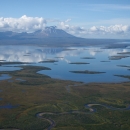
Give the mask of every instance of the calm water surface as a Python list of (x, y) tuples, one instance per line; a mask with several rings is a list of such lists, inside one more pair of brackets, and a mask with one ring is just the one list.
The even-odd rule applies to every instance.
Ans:
[[(45, 74), (53, 78), (68, 80), (80, 81), (88, 83), (89, 82), (122, 82), (129, 81), (128, 79), (115, 76), (113, 75), (130, 75), (130, 68), (117, 66), (118, 65), (125, 65), (130, 66), (130, 57), (123, 58), (119, 60), (110, 60), (109, 57), (114, 56), (130, 56), (130, 54), (117, 54), (119, 53), (130, 52), (130, 47), (125, 48), (111, 49), (102, 49), (105, 47), (101, 46), (97, 46), (91, 47), (92, 46), (86, 47), (54, 47), (48, 48), (50, 47), (34, 46), (12, 46), (8, 45), (10, 46), (0, 46), (0, 62), (2, 63), (11, 62), (27, 62), (35, 66), (43, 66), (51, 68), (51, 70), (42, 70), (37, 73), (44, 74)], [(1, 63), (0, 69), (0, 71), (13, 71), (21, 69), (18, 64), (14, 64), (10, 65), (9, 64), (3, 65)], [(85, 70), (102, 72), (106, 72), (107, 73), (97, 74), (84, 74), (72, 73), (68, 71), (80, 71), (80, 70), (84, 71)], [(46, 61), (48, 60), (55, 60), (58, 62), (50, 63), (38, 63), (42, 61)], [(69, 64), (72, 62), (86, 62), (90, 64)], [(94, 59), (84, 59), (84, 57), (90, 57)], [(26, 65), (28, 64), (23, 64)]]
[(1, 75), (0, 76), (0, 80), (4, 80), (9, 79), (12, 77), (7, 74), (3, 74)]

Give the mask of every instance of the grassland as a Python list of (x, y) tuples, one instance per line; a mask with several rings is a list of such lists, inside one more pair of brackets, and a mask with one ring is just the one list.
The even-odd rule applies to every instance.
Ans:
[[(118, 108), (124, 108), (129, 106), (130, 102), (130, 82), (124, 83), (94, 83), (84, 84), (77, 82), (53, 79), (48, 76), (36, 73), (37, 71), (42, 70), (51, 70), (45, 67), (29, 66), (22, 66), (22, 70), (10, 72), (1, 72), (0, 74), (8, 74), (13, 77), (10, 79), (14, 82), (10, 82), (7, 80), (0, 81), (0, 98), (3, 100), (0, 100), (0, 106), (5, 106), (6, 104), (10, 104), (16, 107), (12, 108), (0, 108), (0, 129), (9, 129), (32, 130), (41, 130), (46, 129), (50, 126), (50, 122), (45, 119), (53, 120), (56, 124), (53, 130), (88, 130), (86, 129), (93, 130), (130, 130), (130, 110), (123, 111), (107, 109), (106, 107), (96, 105), (91, 107), (97, 110), (95, 112), (91, 113), (89, 109), (85, 108), (85, 104), (103, 104), (111, 106)], [(37, 118), (37, 113), (45, 113), (42, 118)], [(69, 84), (69, 93), (66, 88)], [(24, 80), (25, 81), (16, 80), (17, 78)], [(72, 111), (78, 111), (77, 113)], [(54, 114), (48, 114), (52, 112)]]

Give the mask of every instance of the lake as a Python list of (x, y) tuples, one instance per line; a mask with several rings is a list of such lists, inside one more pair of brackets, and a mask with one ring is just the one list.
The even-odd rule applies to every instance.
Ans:
[[(43, 66), (51, 68), (51, 70), (42, 70), (38, 72), (38, 73), (47, 75), (53, 78), (68, 80), (79, 81), (87, 83), (94, 82), (125, 82), (129, 81), (129, 79), (116, 76), (114, 75), (130, 75), (130, 48), (129, 46), (122, 48), (108, 48), (102, 45), (100, 46), (96, 46), (74, 47), (52, 47), (38, 46), (32, 45), (34, 46), (24, 45), (25, 46), (19, 45), (10, 45), (6, 46), (1, 44), (0, 49), (0, 71), (14, 71), (22, 69), (20, 66), (24, 65)], [(8, 75), (0, 76), (0, 80), (11, 78)], [(87, 74), (86, 72), (85, 70), (87, 70)]]

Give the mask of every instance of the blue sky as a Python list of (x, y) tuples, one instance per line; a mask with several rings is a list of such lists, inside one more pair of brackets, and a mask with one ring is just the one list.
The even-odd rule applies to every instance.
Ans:
[[(103, 0), (52, 0), (0, 0), (0, 31), (16, 31), (20, 32), (24, 31), (31, 32), (35, 31), (39, 29), (43, 29), (45, 26), (56, 25), (58, 29), (59, 28), (64, 30), (74, 35), (82, 37), (91, 38), (130, 38), (130, 0), (111, 0), (107, 1)], [(42, 22), (41, 20), (42, 17)]]

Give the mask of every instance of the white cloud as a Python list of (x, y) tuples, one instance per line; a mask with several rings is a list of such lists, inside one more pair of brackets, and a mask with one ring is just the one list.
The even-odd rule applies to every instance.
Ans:
[(17, 18), (5, 18), (1, 17), (0, 20), (0, 31), (7, 31), (22, 32), (32, 32), (37, 30), (42, 29), (46, 26), (47, 23), (46, 20), (41, 17), (42, 18), (36, 17), (28, 17), (25, 15), (21, 16), (23, 17)]
[(2, 46), (0, 49), (0, 60), (3, 60), (13, 62), (18, 62), (16, 61), (21, 62), (39, 62), (45, 60), (46, 60), (46, 53), (45, 53), (38, 51), (39, 47), (38, 49), (32, 47), (31, 49), (29, 46), (24, 47), (24, 46), (17, 47), (17, 46), (14, 47), (10, 46), (6, 47), (8, 46)]
[(68, 23), (64, 22), (59, 22), (58, 26), (57, 27), (66, 31), (71, 34), (82, 37), (94, 37), (92, 38), (97, 37), (103, 37), (116, 36), (120, 36), (124, 37), (130, 35), (130, 26), (128, 25), (124, 25), (120, 24), (107, 26), (93, 26), (89, 28), (87, 28), (76, 26), (71, 25), (67, 22)]
[(59, 22), (59, 25), (58, 23), (57, 28), (62, 29), (71, 34), (76, 35), (84, 33), (85, 30), (84, 27), (75, 26), (71, 25), (68, 23), (70, 20), (66, 20), (66, 21)]
[(100, 33), (98, 32), (103, 33), (110, 33), (114, 34), (121, 33), (129, 32), (130, 30), (130, 26), (126, 25), (112, 25), (107, 27), (103, 26), (98, 27), (94, 26), (89, 29), (90, 32), (94, 32), (95, 33), (97, 32)]
[[(115, 37), (124, 38), (129, 38), (130, 32), (130, 25), (128, 24), (118, 24), (112, 25), (114, 24), (107, 26), (96, 26), (95, 27), (96, 23), (92, 26), (88, 28), (87, 28), (83, 26), (78, 26), (72, 25), (72, 21), (70, 25), (71, 18), (64, 21), (57, 20), (55, 19), (50, 20), (45, 19), (42, 17), (29, 17), (25, 15), (21, 16), (23, 17), (17, 18), (5, 18), (1, 17), (0, 20), (0, 32), (5, 31), (22, 32), (33, 32), (39, 30), (43, 30), (47, 25), (47, 24), (51, 25), (49, 24), (57, 25), (57, 28), (62, 29), (67, 32), (73, 35), (81, 37), (90, 38), (117, 38)], [(87, 27), (87, 22), (86, 25)]]

